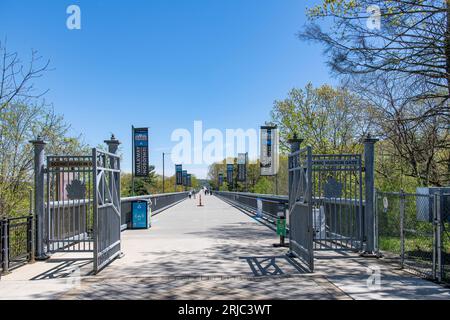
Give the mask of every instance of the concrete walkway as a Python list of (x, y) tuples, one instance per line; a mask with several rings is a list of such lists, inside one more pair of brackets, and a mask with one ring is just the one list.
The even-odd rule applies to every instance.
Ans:
[[(286, 257), (286, 249), (272, 247), (278, 240), (276, 234), (244, 213), (215, 197), (203, 196), (204, 207), (197, 207), (198, 199), (187, 200), (154, 217), (151, 230), (137, 231), (124, 231), (122, 249), (125, 255), (113, 263), (96, 276), (89, 275), (92, 267), (89, 256), (61, 254), (55, 255), (48, 261), (25, 266), (0, 279), (0, 299), (213, 299), (439, 299), (450, 299), (450, 291), (430, 282), (415, 277), (374, 260), (363, 259), (351, 254), (324, 253), (317, 257), (315, 274), (306, 274), (299, 263)], [(381, 269), (381, 286), (367, 286), (368, 267)]]

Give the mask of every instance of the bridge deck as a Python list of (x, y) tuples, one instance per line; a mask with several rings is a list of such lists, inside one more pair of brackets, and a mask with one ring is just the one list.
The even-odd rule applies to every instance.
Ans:
[[(197, 207), (198, 199), (187, 200), (153, 218), (151, 230), (124, 231), (122, 249), (125, 255), (111, 264), (98, 275), (89, 275), (92, 265), (87, 256), (60, 254), (54, 255), (50, 260), (24, 266), (3, 277), (0, 282), (0, 299), (202, 299), (390, 299), (394, 298), (437, 299), (450, 299), (449, 291), (437, 285), (396, 270), (373, 260), (366, 260), (350, 254), (339, 254), (339, 259), (330, 259), (335, 253), (320, 253), (316, 263), (316, 274), (305, 274), (299, 265), (285, 256), (286, 249), (271, 247), (278, 239), (274, 232), (232, 206), (212, 196), (203, 196), (204, 207)], [(367, 265), (381, 265), (382, 284), (380, 289), (370, 290), (367, 286)]]

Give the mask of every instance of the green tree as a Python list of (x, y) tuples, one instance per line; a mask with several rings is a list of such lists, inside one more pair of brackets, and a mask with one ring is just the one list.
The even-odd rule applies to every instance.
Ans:
[(273, 194), (273, 184), (269, 179), (268, 177), (260, 177), (260, 178), (254, 187), (254, 193), (261, 194)]
[(279, 127), (282, 150), (286, 153), (289, 149), (288, 140), (296, 134), (300, 138), (304, 139), (304, 145), (311, 145), (315, 153), (341, 153), (354, 152), (360, 149), (359, 140), (365, 135), (368, 125), (364, 122), (363, 109), (359, 98), (344, 88), (335, 89), (327, 85), (316, 88), (309, 84), (303, 89), (293, 88), (286, 99), (275, 101), (271, 114), (272, 122)]
[(72, 154), (77, 155), (89, 153), (88, 148), (79, 137), (68, 137), (69, 126), (64, 121), (63, 117), (55, 114), (53, 110), (42, 105), (38, 106), (25, 104), (6, 104), (0, 113), (0, 216), (13, 215), (15, 211), (19, 211), (29, 206), (29, 192), (33, 185), (33, 153), (32, 146), (29, 141), (35, 139), (38, 134), (47, 142), (46, 153), (50, 155)]
[[(450, 93), (450, 0), (426, 0), (420, 1), (400, 0), (396, 1), (368, 0), (322, 0), (320, 4), (309, 9), (308, 13), (311, 21), (300, 33), (300, 39), (318, 42), (324, 45), (331, 69), (338, 75), (363, 75), (376, 73), (388, 75), (392, 80), (406, 83), (415, 89), (407, 91), (409, 100), (433, 99), (434, 103), (429, 105), (418, 117), (426, 117), (440, 114), (449, 117), (448, 104)], [(370, 25), (374, 15), (381, 25)], [(321, 28), (316, 22), (327, 21), (326, 28)]]
[[(157, 185), (157, 180), (158, 178), (155, 171), (155, 167), (151, 165), (149, 168), (149, 175), (146, 177), (134, 177), (134, 196), (141, 196), (153, 194)], [(132, 175), (128, 173), (123, 173), (121, 176), (121, 190), (122, 196), (133, 196), (133, 182)]]

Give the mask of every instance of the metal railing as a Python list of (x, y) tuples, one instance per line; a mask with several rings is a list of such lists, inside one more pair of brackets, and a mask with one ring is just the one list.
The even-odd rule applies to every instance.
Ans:
[[(262, 204), (262, 218), (271, 223), (275, 225), (279, 206), (278, 208), (279, 203), (285, 204), (286, 208), (287, 208), (289, 200), (287, 196), (266, 195), (260, 194), (246, 193), (224, 192), (217, 191), (213, 193), (219, 197), (236, 205), (246, 210), (256, 214), (258, 207), (258, 198)], [(289, 221), (286, 222), (289, 224)]]
[(181, 192), (179, 193), (172, 193), (152, 195), (142, 196), (123, 198), (121, 200), (121, 206), (122, 230), (126, 229), (131, 227), (131, 223), (132, 217), (131, 218), (132, 204), (135, 201), (147, 201), (151, 210), (152, 216), (156, 215), (186, 199), (187, 199), (189, 192)]
[(386, 258), (391, 258), (402, 267), (423, 277), (437, 281), (450, 282), (450, 237), (449, 233), (450, 215), (450, 194), (418, 194), (399, 192), (377, 192), (375, 204), (376, 208), (376, 229), (378, 250), (384, 254)]
[(30, 261), (34, 261), (34, 216), (32, 215), (20, 216), (22, 217), (6, 218), (0, 221), (0, 244), (1, 252), (0, 257), (1, 273), (7, 273), (12, 269)]

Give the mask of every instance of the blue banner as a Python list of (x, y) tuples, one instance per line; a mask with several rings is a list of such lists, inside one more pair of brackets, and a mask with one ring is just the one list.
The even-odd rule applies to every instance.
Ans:
[(149, 137), (148, 128), (135, 128), (133, 133), (134, 155), (134, 161), (135, 159), (134, 168), (134, 173), (136, 177), (147, 177), (149, 174), (149, 142), (148, 144)]
[(227, 164), (227, 183), (230, 187), (231, 186), (233, 185), (233, 181), (234, 165), (232, 164)]
[(182, 169), (182, 165), (176, 165), (175, 169), (176, 171), (176, 185), (183, 185)]

